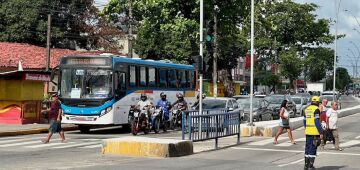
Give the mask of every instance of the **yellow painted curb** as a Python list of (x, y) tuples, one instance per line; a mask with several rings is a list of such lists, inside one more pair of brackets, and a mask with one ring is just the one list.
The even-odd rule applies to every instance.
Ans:
[(102, 149), (102, 154), (118, 154), (130, 156), (147, 157), (175, 157), (189, 155), (193, 153), (193, 145), (191, 141), (180, 140), (166, 139), (151, 138), (143, 137), (125, 137), (119, 138), (107, 139), (103, 140)]

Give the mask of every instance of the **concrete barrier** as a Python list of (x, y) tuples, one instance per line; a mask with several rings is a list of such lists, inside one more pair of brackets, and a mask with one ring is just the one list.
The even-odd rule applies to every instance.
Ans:
[(193, 154), (193, 145), (192, 141), (181, 140), (169, 139), (162, 139), (156, 138), (140, 137), (131, 136), (129, 137), (115, 138), (103, 140), (102, 147), (102, 154), (119, 154), (128, 156), (147, 157), (176, 157), (188, 155)]
[[(244, 137), (253, 136), (257, 136), (274, 137), (276, 134), (277, 130), (279, 127), (280, 120), (274, 120), (270, 121), (255, 122), (253, 127), (252, 125), (252, 134), (250, 134), (251, 128), (251, 127), (245, 124), (241, 124), (241, 136), (246, 136)], [(360, 106), (356, 106), (354, 107), (338, 110), (339, 114), (338, 116), (339, 118), (347, 116), (358, 113), (360, 113)], [(303, 117), (298, 117), (296, 118), (291, 118), (290, 121), (290, 126), (292, 129), (296, 129), (302, 127), (303, 127)]]

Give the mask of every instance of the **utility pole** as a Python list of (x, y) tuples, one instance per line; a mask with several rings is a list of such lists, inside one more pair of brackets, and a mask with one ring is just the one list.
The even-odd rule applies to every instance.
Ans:
[(250, 134), (252, 137), (253, 129), (253, 94), (254, 76), (254, 41), (254, 0), (251, 0), (251, 57), (251, 73), (250, 78), (251, 76), (250, 85), (250, 118), (249, 123), (250, 121)]
[[(50, 48), (51, 32), (51, 14), (48, 14), (47, 31), (47, 41), (46, 48), (47, 46), (46, 51), (46, 71), (49, 71), (50, 67)], [(49, 82), (46, 82), (45, 85), (45, 93), (46, 95), (49, 91)]]
[(132, 13), (132, 0), (129, 0), (129, 23), (128, 38), (128, 56), (129, 58), (133, 58), (132, 45), (133, 45), (132, 42), (133, 38), (132, 31), (133, 18)]
[(46, 56), (47, 54), (46, 59), (47, 57), (46, 64), (46, 71), (49, 71), (50, 65), (50, 47), (51, 31), (51, 14), (48, 14), (47, 30), (47, 45), (46, 45), (47, 47), (46, 52), (47, 50)]
[[(200, 41), (199, 45), (200, 45), (199, 50), (199, 54), (201, 57), (201, 61), (199, 62), (203, 62), (203, 42), (204, 44), (203, 37), (203, 0), (200, 0), (200, 26), (199, 30), (200, 34)], [(202, 110), (203, 102), (202, 104), (203, 97), (202, 99), (203, 89), (203, 71), (200, 71), (199, 78), (199, 91), (200, 91), (198, 95), (199, 95), (199, 113), (202, 114), (203, 108)], [(202, 128), (201, 122), (200, 120), (200, 132), (202, 132), (201, 126)]]
[(213, 59), (213, 96), (216, 97), (218, 96), (217, 79), (218, 75), (217, 74), (217, 60), (218, 56), (217, 35), (217, 22), (218, 24), (217, 18), (217, 14), (218, 8), (216, 4), (214, 7), (215, 14), (214, 15), (214, 37), (213, 44), (214, 48)]

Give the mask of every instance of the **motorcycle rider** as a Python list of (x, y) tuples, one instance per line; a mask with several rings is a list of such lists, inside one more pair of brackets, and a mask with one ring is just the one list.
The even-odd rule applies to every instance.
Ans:
[[(200, 94), (198, 94), (197, 97), (197, 99), (191, 107), (191, 108), (196, 109), (198, 107), (200, 100), (199, 98)], [(202, 99), (205, 99), (206, 96), (203, 92), (202, 97)]]
[(142, 93), (140, 97), (140, 101), (138, 101), (137, 105), (137, 109), (141, 110), (146, 106), (151, 106), (153, 105), (151, 101), (148, 100), (147, 95), (143, 93), (143, 95)]
[(174, 102), (172, 106), (174, 109), (178, 109), (182, 111), (186, 111), (188, 108), (187, 102), (185, 100), (183, 94), (179, 93), (177, 93), (176, 96), (178, 99), (179, 100), (175, 101), (175, 104)]
[(171, 108), (171, 104), (166, 98), (166, 94), (163, 92), (160, 93), (160, 98), (161, 98), (157, 103), (156, 107), (158, 107), (163, 108), (164, 120), (165, 122), (169, 120), (169, 112)]

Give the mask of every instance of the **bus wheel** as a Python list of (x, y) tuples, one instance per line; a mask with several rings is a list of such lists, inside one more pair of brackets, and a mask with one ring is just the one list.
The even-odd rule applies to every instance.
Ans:
[(78, 127), (81, 133), (89, 133), (90, 131), (90, 126), (82, 125), (78, 125)]

